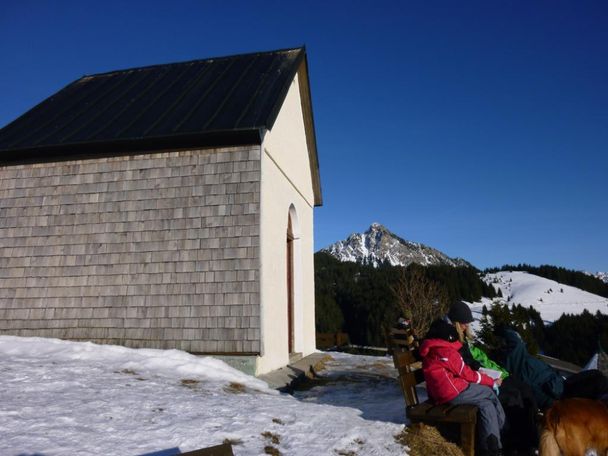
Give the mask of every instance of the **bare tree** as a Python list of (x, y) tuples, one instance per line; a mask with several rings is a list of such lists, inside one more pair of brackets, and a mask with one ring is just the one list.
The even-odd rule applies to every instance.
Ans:
[(402, 268), (399, 278), (396, 284), (391, 288), (397, 300), (398, 305), (405, 318), (411, 320), (411, 325), (414, 332), (418, 337), (423, 337), (428, 330), (432, 322), (446, 313), (449, 307), (447, 294), (439, 285), (438, 283), (427, 278), (422, 268), (416, 266), (408, 268)]

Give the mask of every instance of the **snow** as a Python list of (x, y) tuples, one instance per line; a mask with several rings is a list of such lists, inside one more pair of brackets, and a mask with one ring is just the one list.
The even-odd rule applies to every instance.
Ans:
[[(199, 357), (175, 350), (130, 349), (124, 347), (49, 339), (0, 336), (0, 455), (139, 455), (164, 451), (165, 456), (218, 444), (227, 439), (232, 441), (235, 455), (261, 455), (266, 446), (274, 446), (284, 455), (330, 455), (334, 454), (381, 455), (406, 454), (406, 449), (393, 440), (406, 423), (404, 403), (390, 358), (361, 356), (333, 353), (319, 386), (290, 395), (278, 393), (261, 380), (244, 374), (211, 357)], [(485, 280), (501, 289), (505, 300), (510, 297), (509, 303), (535, 307), (546, 321), (555, 321), (564, 313), (580, 313), (585, 309), (608, 314), (608, 299), (524, 272), (500, 272), (484, 276)], [(491, 305), (492, 300), (470, 304), (479, 318), (483, 304)]]
[(596, 369), (598, 369), (598, 360), (599, 358), (598, 353), (595, 353), (592, 357), (583, 368), (583, 370)]
[(297, 393), (296, 397), (274, 391), (259, 379), (246, 375), (211, 357), (199, 357), (175, 350), (130, 349), (123, 347), (49, 339), (0, 336), (0, 435), (0, 455), (138, 455), (164, 451), (164, 456), (222, 443), (225, 439), (232, 440), (235, 455), (261, 455), (267, 445), (274, 446), (284, 455), (317, 455), (346, 454), (351, 451), (359, 455), (383, 455), (406, 454), (405, 449), (393, 440), (405, 423), (404, 402), (395, 380), (396, 375), (389, 357), (367, 357), (334, 353), (321, 386)]
[[(581, 314), (585, 309), (592, 313), (599, 311), (608, 315), (608, 299), (579, 289), (571, 286), (561, 284), (555, 281), (521, 271), (510, 272), (506, 271), (492, 274), (486, 274), (483, 279), (502, 291), (503, 298), (511, 305), (520, 304), (525, 307), (533, 307), (541, 314), (541, 318), (547, 322), (557, 321), (563, 313), (574, 314)], [(485, 299), (480, 302), (471, 304), (472, 311), (480, 316), (483, 304), (490, 308), (492, 301)]]

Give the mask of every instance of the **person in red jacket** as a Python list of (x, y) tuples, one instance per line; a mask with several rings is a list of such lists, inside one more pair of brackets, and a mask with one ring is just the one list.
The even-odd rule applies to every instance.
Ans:
[(423, 371), (429, 397), (434, 403), (469, 404), (478, 406), (478, 454), (489, 455), (501, 455), (502, 447), (500, 435), (505, 423), (505, 414), (496, 394), (501, 383), (501, 379), (494, 380), (490, 377), (467, 366), (458, 351), (461, 347), (456, 329), (448, 323), (442, 320), (438, 320), (433, 323), (420, 347)]

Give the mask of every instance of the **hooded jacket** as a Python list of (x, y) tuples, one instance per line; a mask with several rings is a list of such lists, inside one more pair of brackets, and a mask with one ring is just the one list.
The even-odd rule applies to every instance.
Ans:
[(435, 403), (440, 404), (448, 402), (452, 400), (468, 387), (470, 383), (482, 384), (492, 388), (494, 382), (491, 377), (479, 372), (474, 371), (465, 364), (462, 357), (458, 352), (462, 345), (459, 341), (451, 342), (440, 339), (427, 339), (422, 342), (420, 353), (423, 359), (423, 371), (429, 396)]
[(564, 379), (550, 366), (546, 363), (528, 353), (525, 343), (517, 332), (509, 329), (505, 329), (503, 335), (506, 345), (505, 368), (521, 381), (530, 385), (533, 391), (534, 395), (539, 407), (543, 408), (547, 408), (551, 406), (554, 400), (561, 398), (564, 391)]

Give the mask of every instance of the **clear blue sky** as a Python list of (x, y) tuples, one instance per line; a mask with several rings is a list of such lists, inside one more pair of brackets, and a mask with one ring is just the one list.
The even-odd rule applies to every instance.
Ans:
[(0, 4), (0, 122), (2, 126), (79, 76), (136, 66), (307, 45), (324, 202), (315, 215), (315, 250), (379, 222), (403, 238), (431, 245), (452, 256), (462, 256), (480, 268), (512, 263), (550, 264), (592, 271), (608, 269), (608, 1), (419, 1), (415, 2), (353, 1), (259, 2), (173, 1), (52, 1), (3, 0)]

